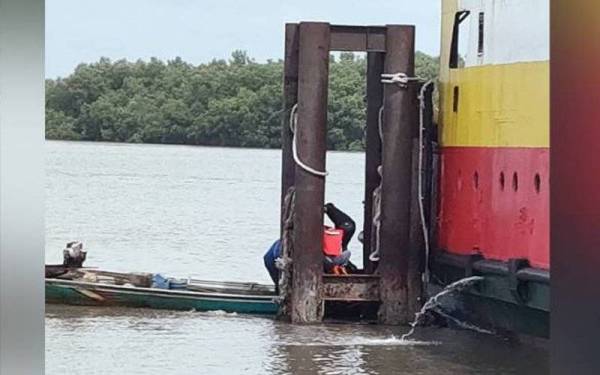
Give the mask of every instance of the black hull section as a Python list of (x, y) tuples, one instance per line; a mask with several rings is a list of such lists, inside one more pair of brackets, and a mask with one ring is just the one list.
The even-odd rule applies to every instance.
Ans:
[(526, 262), (517, 259), (507, 262), (491, 261), (472, 256), (461, 256), (441, 253), (432, 260), (431, 282), (428, 289), (430, 294), (440, 290), (443, 286), (465, 277), (474, 276), (481, 276), (485, 279), (474, 286), (443, 301), (443, 308), (453, 316), (482, 328), (488, 329), (504, 335), (522, 335), (549, 338), (550, 292), (550, 277), (548, 271), (528, 267)]

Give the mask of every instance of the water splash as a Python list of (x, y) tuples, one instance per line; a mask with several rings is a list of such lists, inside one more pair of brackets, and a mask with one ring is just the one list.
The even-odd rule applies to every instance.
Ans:
[(388, 338), (378, 339), (365, 339), (356, 344), (360, 345), (369, 346), (432, 346), (439, 345), (442, 343), (439, 341), (431, 341), (409, 340), (405, 340), (401, 337), (399, 338), (394, 335), (390, 335), (392, 336)]
[(464, 329), (473, 331), (484, 334), (494, 334), (494, 332), (477, 326), (464, 321), (462, 321), (452, 316), (444, 311), (440, 308), (435, 308), (431, 311), (435, 311), (438, 314), (447, 319), (451, 321), (459, 327)]
[(199, 312), (197, 311), (194, 313), (198, 314), (211, 317), (236, 317), (239, 315), (235, 312), (227, 312), (223, 310), (211, 310), (207, 311), (203, 311)]
[(286, 346), (295, 346), (318, 347), (350, 347), (373, 346), (433, 346), (440, 345), (442, 342), (436, 341), (404, 340), (393, 335), (386, 338), (370, 338), (361, 336), (351, 337), (345, 339), (341, 341), (337, 340), (325, 340), (313, 342), (291, 342), (282, 345)]
[(475, 283), (483, 280), (483, 277), (479, 276), (472, 276), (470, 277), (464, 278), (454, 282), (448, 285), (441, 291), (435, 295), (430, 298), (422, 307), (420, 311), (415, 314), (415, 319), (410, 323), (411, 329), (400, 337), (400, 341), (406, 341), (412, 335), (413, 335), (418, 324), (427, 311), (431, 310), (435, 310), (439, 304), (438, 299), (450, 293), (461, 290)]

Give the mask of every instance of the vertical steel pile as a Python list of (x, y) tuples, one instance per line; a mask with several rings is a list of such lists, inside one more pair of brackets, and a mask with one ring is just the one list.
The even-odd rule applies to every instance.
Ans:
[[(298, 24), (286, 24), (285, 29), (285, 46), (283, 94), (282, 123), (282, 183), (281, 198), (282, 206), (286, 195), (290, 187), (294, 186), (295, 166), (292, 153), (292, 144), (293, 136), (290, 125), (290, 114), (293, 107), (298, 101)], [(281, 231), (283, 231), (283, 224), (284, 218), (281, 219), (282, 225)]]
[(385, 54), (381, 52), (367, 52), (367, 119), (365, 137), (365, 188), (363, 234), (363, 264), (366, 273), (373, 273), (373, 263), (369, 260), (369, 256), (372, 250), (371, 242), (372, 234), (371, 234), (373, 215), (373, 193), (376, 187), (380, 184), (380, 180), (377, 169), (381, 164), (381, 153), (382, 149), (381, 140), (379, 132), (379, 120), (380, 110), (383, 104), (383, 85), (381, 82), (381, 75), (384, 71), (384, 64)]
[[(414, 77), (414, 27), (393, 25), (382, 27), (331, 26), (327, 23), (305, 22), (286, 25), (284, 77), (284, 116), (282, 134), (282, 201), (291, 185), (295, 187), (295, 203), (293, 226), (292, 281), (290, 285), (288, 313), (293, 323), (319, 323), (323, 316), (323, 268), (322, 235), (325, 178), (308, 172), (295, 163), (292, 146), (295, 138), (299, 159), (316, 170), (325, 170), (327, 121), (328, 72), (330, 50), (367, 51), (367, 110), (364, 231), (365, 273), (373, 273), (374, 266), (367, 258), (371, 250), (372, 191), (382, 182), (380, 261), (375, 273), (379, 278), (379, 322), (387, 324), (405, 324), (411, 321), (418, 307), (421, 288), (422, 247), (415, 228), (414, 187), (413, 141), (418, 131), (415, 85), (381, 84), (381, 73), (403, 73), (410, 77)], [(297, 102), (297, 122), (294, 135), (290, 129), (290, 112)], [(379, 134), (379, 110), (383, 104), (383, 143)], [(343, 284), (357, 283), (350, 277), (337, 280), (343, 295)], [(381, 182), (376, 168), (382, 164), (383, 178)], [(331, 290), (335, 295), (337, 286), (332, 286)]]
[[(409, 232), (410, 225), (412, 150), (415, 131), (414, 100), (409, 89), (396, 84), (387, 84), (384, 88), (384, 122), (385, 126), (382, 157), (383, 174), (381, 213), (380, 263), (377, 271), (381, 276), (380, 292), (382, 301), (379, 313), (381, 322), (387, 324), (397, 324), (409, 322), (416, 312), (408, 309), (408, 284), (416, 270), (408, 268), (410, 239)], [(414, 77), (414, 26), (388, 26), (386, 36), (386, 49), (385, 70), (387, 74), (401, 72), (410, 77)]]

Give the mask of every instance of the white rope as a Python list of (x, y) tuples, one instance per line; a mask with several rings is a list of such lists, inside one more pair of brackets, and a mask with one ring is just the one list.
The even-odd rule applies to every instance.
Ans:
[(293, 158), (297, 165), (307, 172), (317, 176), (324, 177), (328, 175), (328, 171), (319, 171), (307, 165), (300, 160), (297, 150), (296, 134), (295, 130), (297, 122), (297, 112), (298, 104), (296, 103), (292, 108), (290, 112), (289, 125), (290, 123), (290, 129), (293, 135), (292, 146)]
[[(419, 143), (418, 166), (418, 203), (420, 218), (425, 250), (425, 264), (423, 278), (423, 282), (428, 282), (430, 273), (429, 268), (430, 245), (429, 242), (428, 229), (425, 216), (423, 200), (424, 200), (423, 187), (423, 170), (424, 136), (424, 121), (425, 99), (425, 90), (435, 82), (433, 80), (429, 80), (421, 87), (418, 98), (420, 103), (419, 108)], [(380, 187), (374, 193), (374, 197), (375, 215), (373, 215), (373, 221), (376, 231), (376, 245), (375, 250), (369, 256), (370, 261), (379, 261), (379, 238), (381, 201), (380, 194)], [(403, 73), (398, 73), (394, 74), (382, 74), (382, 78), (387, 78), (382, 83), (398, 83), (402, 86), (408, 84), (409, 81), (417, 81), (421, 79), (417, 77), (409, 77)], [(383, 113), (384, 107), (381, 105), (378, 115), (378, 132), (383, 146)]]
[(379, 110), (378, 115), (378, 129), (380, 140), (381, 145), (383, 145), (383, 116), (384, 106), (382, 105)]
[(433, 80), (429, 80), (422, 86), (418, 97), (420, 105), (419, 116), (419, 145), (418, 168), (418, 202), (425, 249), (425, 264), (423, 277), (423, 281), (428, 284), (429, 280), (429, 262), (430, 248), (428, 230), (425, 215), (423, 202), (424, 198), (423, 193), (422, 179), (423, 175), (423, 167), (424, 139), (424, 121), (425, 99), (425, 90), (435, 82)]
[(381, 224), (380, 220), (381, 208), (381, 184), (374, 190), (373, 197), (373, 202), (375, 210), (372, 221), (373, 225), (375, 229), (375, 250), (370, 253), (369, 257), (369, 261), (376, 262), (380, 260), (379, 256), (380, 244), (380, 230)]
[[(378, 166), (377, 171), (380, 177), (380, 183), (378, 187), (373, 191), (373, 202), (374, 212), (372, 220), (372, 224), (375, 229), (375, 250), (371, 252), (369, 256), (369, 260), (373, 262), (379, 261), (380, 239), (380, 231), (381, 199), (382, 177), (382, 166)], [(380, 142), (383, 148), (383, 114), (384, 106), (381, 106), (379, 110), (378, 117), (378, 133), (379, 131)]]
[(407, 87), (408, 83), (412, 81), (422, 81), (421, 77), (409, 77), (407, 74), (400, 72), (396, 73), (387, 73), (381, 74), (381, 83), (392, 84), (396, 83), (401, 87)]

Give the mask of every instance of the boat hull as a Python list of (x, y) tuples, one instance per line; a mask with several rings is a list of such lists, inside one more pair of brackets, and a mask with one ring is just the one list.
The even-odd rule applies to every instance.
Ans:
[(450, 253), (433, 257), (432, 268), (432, 281), (428, 287), (429, 293), (433, 295), (441, 290), (446, 285), (468, 276), (482, 276), (483, 281), (444, 300), (443, 307), (450, 315), (460, 320), (503, 335), (522, 335), (549, 339), (550, 313), (550, 276), (548, 271), (529, 267), (519, 268), (509, 262), (489, 261), (480, 257), (458, 256)]
[(217, 293), (198, 293), (198, 292), (126, 286), (106, 285), (99, 283), (82, 282), (68, 280), (46, 279), (45, 291), (46, 295), (46, 303), (57, 304), (92, 306), (114, 306), (189, 311), (193, 310), (200, 311), (210, 311), (217, 310), (234, 313), (269, 315), (275, 315), (278, 310), (278, 305), (274, 300), (274, 296), (259, 295), (255, 296)]

